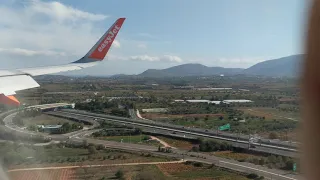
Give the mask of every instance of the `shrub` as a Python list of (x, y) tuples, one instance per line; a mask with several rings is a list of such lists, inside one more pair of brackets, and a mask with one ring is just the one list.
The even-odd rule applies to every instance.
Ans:
[(193, 165), (196, 167), (203, 167), (203, 163), (199, 162), (195, 162)]
[(272, 139), (278, 139), (278, 134), (274, 132), (272, 132), (269, 134), (269, 138)]
[(124, 173), (120, 168), (115, 174), (116, 178), (120, 179), (124, 177)]
[(259, 177), (258, 175), (254, 173), (251, 173), (247, 175), (247, 178), (251, 179), (255, 179)]

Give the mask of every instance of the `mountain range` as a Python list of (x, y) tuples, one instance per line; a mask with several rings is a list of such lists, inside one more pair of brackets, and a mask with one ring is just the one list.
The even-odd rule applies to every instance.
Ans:
[(203, 76), (218, 75), (222, 74), (227, 75), (234, 75), (239, 74), (254, 75), (271, 76), (280, 77), (285, 76), (290, 77), (294, 77), (298, 76), (300, 72), (299, 68), (303, 58), (302, 54), (294, 55), (281, 58), (277, 59), (269, 60), (258, 63), (246, 69), (238, 68), (209, 67), (201, 64), (184, 64), (164, 69), (149, 69), (138, 75), (138, 76), (143, 77), (172, 77), (193, 76)]

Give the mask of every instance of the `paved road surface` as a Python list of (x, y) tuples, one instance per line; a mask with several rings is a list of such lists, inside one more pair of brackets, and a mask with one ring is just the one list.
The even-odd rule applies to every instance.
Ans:
[[(101, 144), (109, 148), (122, 149), (131, 151), (142, 152), (148, 152), (154, 154), (158, 154), (181, 159), (185, 160), (203, 162), (203, 163), (212, 164), (234, 170), (247, 173), (254, 173), (268, 177), (272, 177), (273, 179), (290, 180), (302, 179), (302, 177), (298, 175), (291, 174), (287, 171), (280, 170), (274, 169), (269, 169), (265, 167), (244, 162), (239, 162), (234, 160), (216, 157), (217, 156), (212, 156), (202, 153), (190, 152), (183, 150), (173, 149), (173, 153), (161, 153), (157, 152), (158, 147), (136, 144), (131, 144), (116, 142), (107, 141), (87, 138), (84, 138), (89, 142), (87, 143)], [(76, 138), (73, 138), (69, 141), (77, 141), (81, 143), (84, 140)]]
[[(294, 174), (290, 174), (286, 171), (279, 170), (273, 169), (269, 169), (265, 167), (243, 162), (240, 162), (232, 160), (216, 157), (201, 153), (190, 152), (182, 150), (177, 149), (173, 149), (173, 153), (163, 153), (157, 152), (157, 147), (138, 144), (131, 144), (116, 142), (107, 141), (87, 138), (84, 137), (87, 132), (83, 131), (72, 135), (68, 138), (62, 135), (55, 136), (51, 135), (54, 141), (55, 140), (63, 138), (68, 141), (72, 143), (82, 143), (85, 138), (89, 143), (97, 144), (101, 144), (109, 148), (119, 149), (131, 151), (142, 152), (146, 152), (154, 154), (163, 155), (180, 159), (194, 161), (202, 162), (210, 164), (214, 163), (218, 166), (227, 168), (242, 172), (249, 173), (255, 173), (264, 176), (268, 178), (286, 180), (291, 180), (302, 179), (302, 177)], [(5, 122), (10, 122), (10, 117), (12, 121), (13, 116), (9, 116), (5, 118)], [(24, 130), (18, 130), (24, 133), (28, 133)], [(9, 127), (15, 129), (10, 125)]]
[[(199, 137), (216, 138), (216, 136), (213, 136), (199, 133), (195, 133), (186, 129), (182, 130), (178, 130), (164, 127), (155, 125), (151, 125), (123, 120), (121, 120), (105, 118), (98, 116), (99, 114), (97, 116), (93, 116), (92, 113), (84, 114), (80, 114), (74, 113), (74, 111), (69, 112), (69, 111), (59, 111), (55, 112), (51, 112), (48, 114), (59, 114), (62, 116), (68, 116), (66, 117), (73, 116), (74, 118), (83, 119), (94, 119), (110, 121), (118, 123), (141, 128), (148, 131), (155, 131), (163, 133), (163, 134), (172, 135), (173, 131), (175, 136), (179, 135), (182, 137), (187, 136), (191, 138), (197, 139)], [(297, 157), (299, 156), (298, 152), (285, 150), (287, 148), (281, 149), (281, 147), (276, 147), (278, 146), (267, 147), (262, 144), (256, 143), (255, 142), (255, 147), (250, 149), (253, 151), (262, 152), (273, 154), (286, 156), (293, 157)], [(244, 141), (231, 139), (231, 141), (232, 145), (236, 147), (247, 148), (249, 147), (248, 141)]]

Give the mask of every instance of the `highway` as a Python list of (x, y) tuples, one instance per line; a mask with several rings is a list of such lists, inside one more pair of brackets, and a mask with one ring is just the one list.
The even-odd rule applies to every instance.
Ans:
[(221, 158), (203, 153), (190, 152), (183, 150), (173, 149), (173, 153), (161, 153), (157, 152), (157, 147), (138, 144), (132, 144), (116, 142), (107, 141), (88, 138), (80, 138), (75, 137), (69, 140), (70, 143), (82, 143), (84, 139), (86, 139), (88, 143), (101, 144), (105, 146), (105, 147), (117, 149), (122, 149), (139, 152), (145, 152), (157, 155), (162, 155), (175, 158), (182, 159), (186, 161), (191, 161), (202, 162), (208, 164), (214, 164), (217, 166), (222, 167), (227, 169), (231, 169), (239, 172), (248, 173), (255, 173), (263, 176), (267, 179), (291, 180), (304, 179), (300, 176), (295, 174), (291, 174), (286, 171), (274, 169), (270, 169), (262, 166), (244, 162), (240, 162), (233, 160), (229, 159)]
[[(169, 128), (161, 126), (156, 125), (150, 125), (145, 123), (128, 121), (116, 119), (104, 118), (100, 114), (96, 114), (92, 113), (84, 114), (84, 112), (78, 113), (78, 111), (55, 111), (53, 112), (47, 112), (47, 114), (52, 114), (56, 116), (67, 117), (73, 117), (79, 119), (93, 119), (110, 121), (122, 124), (131, 125), (137, 127), (143, 128), (144, 130), (158, 132), (171, 135), (174, 131), (175, 135), (179, 135), (182, 137), (194, 138), (203, 137), (223, 140), (228, 141), (235, 147), (239, 147), (247, 149), (249, 145), (247, 141), (236, 139), (227, 138), (221, 137), (214, 135), (210, 135), (202, 133), (197, 133), (192, 131)], [(255, 146), (255, 148), (251, 148), (252, 151), (264, 152), (265, 153), (280, 155), (293, 157), (297, 157), (299, 156), (296, 150), (288, 148), (262, 144), (258, 143), (249, 143)]]
[[(155, 126), (159, 127), (163, 127), (176, 130), (185, 131), (207, 135), (210, 135), (211, 137), (215, 137), (215, 139), (227, 140), (233, 141), (235, 140), (240, 141), (244, 141), (248, 142), (249, 138), (252, 138), (248, 135), (240, 134), (235, 134), (227, 132), (220, 131), (207, 129), (193, 128), (185, 127), (171, 124), (161, 123), (144, 119), (141, 119), (134, 115), (134, 111), (129, 111), (132, 116), (133, 114), (133, 118), (127, 118), (101, 114), (86, 112), (87, 111), (65, 109), (61, 111), (66, 112), (71, 112), (69, 113), (88, 115), (102, 118), (106, 118), (115, 120), (119, 120), (127, 122), (141, 123), (142, 124)], [(288, 150), (289, 151), (298, 151), (296, 150), (298, 146), (298, 144), (287, 141), (274, 140), (266, 139), (261, 138), (259, 142), (260, 143), (255, 142), (251, 143), (254, 144), (272, 148)]]
[[(165, 156), (172, 157), (185, 160), (201, 162), (210, 164), (214, 164), (220, 167), (230, 169), (241, 172), (246, 173), (255, 173), (263, 176), (267, 179), (271, 179), (292, 180), (302, 179), (302, 177), (298, 175), (292, 174), (288, 174), (288, 171), (284, 171), (275, 169), (269, 169), (265, 167), (244, 162), (240, 162), (223, 158), (221, 158), (203, 153), (190, 152), (183, 150), (173, 149), (173, 153), (163, 153), (157, 152), (157, 147), (144, 145), (140, 144), (134, 144), (115, 142), (87, 138), (90, 134), (100, 129), (88, 129), (62, 135), (48, 135), (42, 134), (46, 137), (51, 137), (55, 141), (64, 141), (68, 143), (83, 143), (83, 140), (87, 140), (88, 143), (101, 144), (108, 148), (130, 151), (142, 152)], [(61, 111), (57, 111), (53, 113), (59, 113), (67, 115), (71, 115), (75, 118), (81, 118), (85, 120), (91, 120), (95, 119), (111, 121), (115, 119), (112, 119), (97, 117), (91, 117), (91, 115), (78, 114), (74, 115), (69, 112)], [(145, 127), (145, 130), (150, 131), (159, 131), (159, 133), (169, 133), (173, 131), (171, 130), (161, 128), (149, 127), (144, 124), (140, 125), (137, 123), (133, 124), (132, 122), (114, 121), (119, 123), (124, 123), (133, 125), (137, 127), (140, 126)], [(27, 130), (20, 129), (16, 126), (12, 124), (9, 125), (8, 123), (12, 122), (13, 113), (5, 118), (6, 127), (19, 132), (24, 133), (31, 133), (33, 136), (35, 133), (25, 131)], [(184, 134), (192, 138), (198, 136), (193, 133), (189, 134)], [(47, 145), (45, 143), (38, 145)]]

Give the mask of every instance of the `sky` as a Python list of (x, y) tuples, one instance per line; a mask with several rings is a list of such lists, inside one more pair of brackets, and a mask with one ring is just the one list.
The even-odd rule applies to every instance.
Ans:
[(84, 56), (87, 52), (118, 17), (125, 17), (126, 20), (105, 60), (98, 66), (70, 73), (70, 75), (94, 75), (137, 74), (149, 69), (160, 69), (187, 63), (198, 63), (208, 66), (214, 66), (240, 68), (246, 68), (263, 61), (291, 55), (303, 53), (303, 42), (309, 1), (301, 0), (214, 0), (137, 0), (133, 1), (123, 0), (97, 0), (93, 1), (85, 0), (67, 0), (59, 1), (37, 0), (2, 0), (0, 6), (0, 60), (2, 69), (65, 64), (76, 60)]

